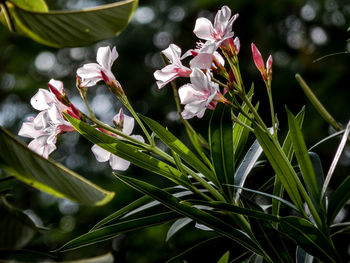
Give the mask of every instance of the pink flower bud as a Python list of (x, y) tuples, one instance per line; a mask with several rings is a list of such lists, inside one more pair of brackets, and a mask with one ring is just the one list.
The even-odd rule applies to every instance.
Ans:
[(233, 41), (234, 50), (235, 50), (236, 54), (237, 56), (240, 50), (240, 41), (238, 37), (236, 37)]
[(257, 48), (253, 42), (251, 45), (253, 57), (254, 62), (256, 66), (259, 70), (260, 72), (264, 72), (264, 62), (262, 56), (260, 52)]
[(272, 79), (272, 71), (273, 59), (271, 55), (270, 55), (266, 63), (266, 67), (267, 77), (268, 79)]

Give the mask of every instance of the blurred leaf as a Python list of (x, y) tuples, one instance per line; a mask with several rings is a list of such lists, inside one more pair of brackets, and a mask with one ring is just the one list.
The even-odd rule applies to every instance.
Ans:
[(0, 247), (0, 262), (9, 263), (7, 262), (19, 263), (24, 262), (50, 262), (54, 263), (55, 261), (54, 260), (55, 256), (51, 254), (44, 253), (42, 252), (25, 249), (21, 250), (22, 249), (1, 249)]
[(312, 263), (313, 257), (307, 253), (300, 247), (298, 246), (296, 250), (296, 263)]
[(48, 8), (46, 2), (43, 0), (29, 0), (31, 1), (25, 0), (11, 0), (10, 2), (19, 7), (26, 10), (31, 11), (47, 12), (48, 10)]
[(302, 187), (301, 183), (285, 154), (279, 144), (267, 134), (257, 125), (253, 124), (253, 129), (254, 127), (256, 137), (264, 151), (264, 152), (276, 174), (278, 176), (287, 192), (292, 201), (300, 211), (304, 211), (303, 203), (301, 197), (299, 190), (300, 186)]
[(139, 148), (133, 146), (114, 137), (109, 136), (101, 132), (87, 124), (70, 116), (66, 114), (65, 115), (67, 119), (74, 127), (78, 132), (89, 140), (93, 143), (99, 146), (113, 154), (118, 156), (142, 168), (157, 174), (161, 175), (177, 184), (186, 185), (189, 183), (182, 179), (182, 173), (173, 167), (155, 158), (148, 154), (143, 153), (139, 151)]
[(296, 78), (299, 84), (303, 90), (305, 94), (315, 108), (324, 120), (336, 130), (340, 132), (341, 128), (336, 121), (317, 98), (310, 88), (299, 74), (296, 74)]
[(331, 235), (332, 236), (342, 233), (350, 233), (350, 222), (345, 222), (343, 223), (339, 223), (331, 225), (330, 229)]
[(192, 219), (188, 218), (182, 218), (177, 220), (172, 224), (167, 233), (166, 240), (167, 241), (175, 234), (180, 230), (193, 221)]
[(154, 186), (142, 181), (129, 177), (115, 174), (119, 179), (133, 188), (143, 193), (148, 195), (162, 203), (169, 208), (179, 213), (184, 216), (192, 219), (196, 222), (204, 225), (214, 230), (218, 233), (231, 239), (237, 242), (241, 245), (257, 253), (261, 253), (259, 246), (245, 234), (238, 230), (234, 228), (231, 224), (227, 223), (216, 217), (211, 215), (204, 211), (194, 207), (184, 202), (162, 190)]
[(260, 255), (253, 254), (247, 262), (248, 263), (263, 263), (264, 260), (263, 257), (259, 256)]
[(107, 240), (113, 238), (119, 234), (151, 226), (156, 225), (176, 219), (179, 217), (179, 214), (172, 212), (167, 212), (163, 213), (157, 214), (151, 216), (125, 221), (97, 229), (93, 230), (74, 239), (68, 242), (58, 249), (56, 250), (61, 252), (76, 249), (85, 246), (91, 245), (95, 243)]
[(317, 207), (320, 207), (320, 191), (319, 187), (313, 167), (307, 149), (300, 127), (294, 115), (290, 112), (288, 108), (286, 108), (287, 113), (288, 117), (288, 124), (289, 128), (290, 136), (295, 154), (296, 158), (302, 174), (305, 183), (307, 188), (313, 199)]
[(231, 109), (227, 107), (222, 103), (218, 103), (215, 108), (212, 114), (209, 125), (209, 143), (211, 156), (216, 175), (225, 194), (228, 198), (228, 200), (232, 200), (233, 196), (232, 189), (226, 185), (230, 184), (234, 184), (235, 162), (234, 150), (233, 145), (233, 123), (231, 119)]
[[(235, 174), (234, 179), (234, 185), (241, 187), (244, 187), (243, 186), (247, 177), (253, 168), (261, 154), (262, 154), (263, 150), (258, 141), (256, 140), (249, 149), (244, 158), (240, 164)], [(241, 192), (241, 188), (238, 188), (236, 191), (235, 200), (237, 201)]]
[[(63, 47), (86, 46), (101, 40), (114, 37), (120, 33), (126, 27), (130, 20), (132, 15), (138, 4), (138, 0), (127, 0), (119, 2), (81, 10), (65, 11), (47, 11), (40, 9), (29, 10), (24, 8), (13, 1), (4, 1), (8, 9), (16, 31), (29, 37), (42, 44), (58, 48)], [(30, 2), (28, 1), (18, 1), (21, 2)]]
[(323, 261), (328, 262), (342, 262), (337, 253), (330, 238), (327, 237), (317, 228), (309, 221), (301, 218), (292, 216), (280, 218), (280, 226), (282, 231), (293, 240), (304, 250), (308, 253), (318, 258)]
[(15, 177), (11, 176), (6, 176), (8, 177), (0, 178), (0, 194), (1, 194), (10, 190), (13, 189), (13, 184), (16, 182)]
[(113, 197), (114, 193), (102, 189), (60, 164), (44, 158), (35, 153), (29, 149), (23, 143), (19, 141), (4, 128), (0, 127), (0, 157), (3, 163), (0, 162), (0, 166), (4, 171), (31, 186), (43, 191), (61, 198), (66, 198), (84, 205), (102, 205), (110, 201)]
[(169, 131), (163, 127), (155, 121), (145, 116), (141, 116), (142, 119), (159, 138), (172, 150), (177, 154), (186, 162), (199, 172), (203, 174), (206, 178), (215, 183), (215, 178), (213, 174), (203, 162), (189, 149), (177, 138)]
[(27, 245), (35, 235), (37, 231), (35, 225), (31, 219), (25, 214), (20, 210), (14, 207), (7, 202), (4, 197), (0, 197), (0, 248), (16, 249), (20, 249)]
[(224, 253), (217, 263), (228, 263), (229, 261), (230, 255), (230, 251), (226, 251), (228, 252)]
[(331, 224), (332, 223), (339, 212), (346, 204), (349, 201), (350, 197), (350, 176), (349, 174), (346, 178), (340, 185), (333, 193), (330, 198), (330, 200), (328, 206), (328, 212), (327, 214), (328, 218), (328, 223)]

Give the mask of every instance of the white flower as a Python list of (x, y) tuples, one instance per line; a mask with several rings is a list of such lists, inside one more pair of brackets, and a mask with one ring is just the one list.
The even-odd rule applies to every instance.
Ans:
[(208, 19), (204, 18), (198, 18), (195, 25), (194, 31), (195, 35), (199, 38), (207, 41), (216, 45), (216, 47), (219, 47), (223, 41), (234, 36), (232, 29), (233, 22), (238, 18), (238, 13), (231, 17), (231, 11), (229, 7), (223, 6), (218, 12), (215, 17), (214, 24), (211, 23)]
[[(118, 170), (123, 171), (127, 170), (130, 164), (130, 162), (123, 159), (109, 152), (97, 145), (94, 145), (91, 149), (96, 158), (98, 162), (104, 162), (109, 161), (110, 166), (114, 170)], [(122, 127), (122, 132), (127, 135), (131, 134), (134, 127), (134, 119), (131, 117), (124, 114), (122, 109), (121, 108), (118, 114), (114, 116), (113, 121), (118, 127)], [(142, 142), (144, 142), (142, 136), (138, 135), (132, 135), (134, 138)]]
[(32, 150), (45, 158), (48, 158), (49, 154), (56, 149), (56, 143), (58, 135), (64, 132), (74, 131), (74, 128), (70, 124), (70, 123), (63, 119), (61, 112), (58, 108), (56, 104), (52, 104), (51, 107), (40, 112), (36, 117), (32, 117), (28, 119), (28, 122), (24, 122), (21, 127), (18, 134), (24, 137), (33, 138), (33, 140), (29, 143), (28, 147)]
[(162, 52), (169, 60), (171, 64), (170, 64), (166, 66), (162, 69), (154, 72), (154, 76), (157, 81), (158, 88), (162, 88), (163, 87), (167, 84), (172, 81), (176, 78), (181, 76), (184, 77), (189, 77), (190, 73), (191, 73), (191, 69), (182, 65), (181, 59), (181, 50), (178, 46), (174, 44), (170, 44), (168, 48), (162, 51)]
[(86, 87), (95, 86), (98, 81), (103, 80), (107, 83), (116, 81), (117, 82), (111, 70), (112, 65), (117, 58), (118, 54), (114, 46), (112, 50), (107, 46), (105, 47), (100, 47), (97, 52), (96, 61), (99, 63), (89, 63), (84, 65), (77, 70), (77, 75), (81, 78), (82, 82), (81, 81), (81, 86)]
[(190, 76), (191, 84), (186, 84), (179, 88), (179, 94), (180, 100), (182, 104), (186, 104), (183, 112), (182, 113), (183, 118), (188, 119), (196, 116), (199, 118), (203, 117), (204, 113), (207, 108), (213, 109), (220, 95), (219, 88), (218, 84), (212, 82), (211, 77), (209, 71), (205, 75), (199, 68), (194, 68)]

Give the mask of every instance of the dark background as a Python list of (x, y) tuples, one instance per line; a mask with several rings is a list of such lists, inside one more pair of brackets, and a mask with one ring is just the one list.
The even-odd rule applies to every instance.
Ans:
[[(349, 34), (347, 30), (350, 25), (350, 1), (320, 0), (301, 1), (297, 0), (252, 0), (219, 1), (207, 0), (176, 1), (164, 0), (141, 0), (135, 15), (127, 29), (117, 38), (104, 41), (88, 47), (55, 49), (44, 46), (24, 37), (9, 33), (5, 27), (0, 26), (0, 124), (16, 134), (25, 117), (37, 113), (31, 107), (29, 101), (39, 88), (46, 88), (50, 78), (62, 80), (71, 99), (80, 109), (85, 110), (75, 86), (75, 74), (78, 67), (88, 62), (94, 62), (97, 48), (105, 45), (116, 46), (120, 55), (113, 67), (113, 71), (127, 94), (136, 111), (157, 120), (179, 136), (185, 135), (177, 116), (170, 86), (158, 91), (152, 73), (163, 66), (159, 52), (175, 42), (184, 51), (194, 47), (197, 40), (192, 32), (197, 16), (204, 16), (212, 20), (217, 10), (225, 4), (240, 15), (234, 24), (234, 32), (241, 40), (240, 64), (246, 87), (255, 82), (256, 97), (261, 102), (260, 111), (265, 120), (269, 121), (268, 103), (265, 88), (251, 57), (250, 43), (255, 42), (266, 60), (270, 53), (274, 57), (273, 74), (273, 97), (282, 132), (286, 127), (285, 104), (295, 113), (306, 105), (306, 116), (303, 129), (306, 140), (309, 147), (333, 131), (319, 116), (304, 96), (294, 77), (299, 72), (339, 123), (346, 126), (349, 116), (349, 54), (335, 55), (316, 62), (318, 58), (333, 53), (350, 51)], [(50, 156), (99, 185), (116, 192), (115, 200), (102, 207), (82, 207), (67, 201), (54, 198), (19, 183), (13, 192), (12, 203), (18, 207), (37, 217), (38, 222), (52, 230), (36, 236), (26, 248), (46, 251), (56, 248), (74, 237), (87, 231), (98, 221), (134, 199), (138, 194), (115, 180), (107, 163), (98, 163), (91, 152), (91, 144), (76, 134), (65, 134), (58, 139), (58, 149)], [(112, 250), (118, 262), (161, 262), (192, 244), (208, 237), (210, 233), (188, 227), (165, 244), (165, 237), (169, 224), (121, 235), (114, 239), (100, 244), (60, 255), (61, 260), (99, 255)], [(121, 106), (104, 85), (89, 88), (88, 98), (96, 114), (102, 121), (109, 123)], [(112, 1), (72, 1), (48, 0), (49, 9), (71, 9), (107, 3)], [(323, 162), (323, 169), (327, 171), (337, 146), (336, 141), (324, 144), (316, 149)], [(335, 183), (349, 173), (350, 149), (346, 148), (337, 172)], [(150, 175), (132, 166), (126, 174), (142, 178), (146, 176), (158, 186), (166, 183), (155, 175)], [(202, 120), (194, 119), (190, 122), (206, 137), (209, 113)], [(227, 243), (227, 248), (220, 246), (211, 257), (216, 260), (232, 245)], [(199, 254), (194, 254), (188, 262), (198, 262)], [(210, 259), (210, 255), (201, 252), (200, 256)], [(178, 84), (184, 83), (179, 79)]]

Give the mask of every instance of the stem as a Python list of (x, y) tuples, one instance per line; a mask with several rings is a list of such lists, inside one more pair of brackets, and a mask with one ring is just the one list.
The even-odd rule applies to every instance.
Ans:
[(11, 32), (15, 32), (15, 28), (12, 18), (11, 18), (9, 10), (4, 0), (1, 0), (0, 3), (1, 8), (3, 9), (3, 13), (9, 29), (10, 31)]
[(91, 118), (97, 120), (97, 119), (94, 114), (89, 105), (86, 98), (86, 94), (84, 92), (80, 92), (82, 98), (89, 112)]
[(273, 130), (273, 134), (277, 139), (277, 129), (275, 119), (274, 107), (273, 102), (271, 88), (271, 81), (267, 81), (269, 82), (265, 82), (267, 90), (269, 101), (270, 106), (271, 118)]

